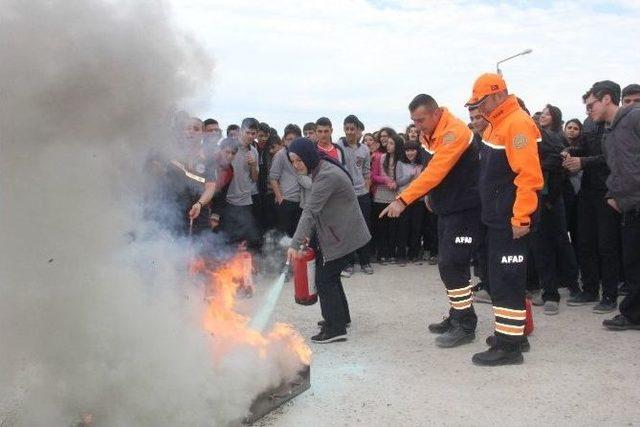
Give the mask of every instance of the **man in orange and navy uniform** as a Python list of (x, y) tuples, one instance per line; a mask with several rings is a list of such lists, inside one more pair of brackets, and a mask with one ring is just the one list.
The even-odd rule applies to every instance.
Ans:
[(524, 342), (526, 267), (528, 251), (528, 238), (538, 206), (538, 192), (543, 186), (543, 178), (538, 153), (538, 146), (541, 136), (532, 118), (521, 108), (515, 95), (509, 95), (505, 81), (498, 74), (483, 74), (475, 82), (472, 94), (466, 105), (477, 108), (489, 123), (483, 134), (483, 141), (480, 151), (480, 174), (479, 183), (482, 214), (482, 221), (487, 227), (488, 260), (487, 265), (495, 316), (495, 335), (486, 341), (491, 345), (489, 350), (474, 355), (472, 359), (475, 364), (489, 366), (522, 363), (521, 346)]
[(453, 116), (446, 108), (440, 107), (431, 96), (422, 94), (415, 97), (409, 105), (411, 117), (422, 136), (422, 144), (428, 152), (428, 162), (425, 169), (379, 216), (398, 217), (408, 205), (428, 195), (428, 205), (438, 215), (439, 257), (438, 265), (441, 278), (445, 286), (450, 305), (449, 315), (442, 322), (429, 325), (429, 331), (440, 334), (436, 339), (436, 344), (441, 347), (454, 347), (474, 340), (477, 318), (473, 306), (472, 288), (470, 284), (470, 262), (480, 232), (480, 200), (478, 190), (479, 162), (477, 148), (473, 143), (473, 133), (463, 121)]

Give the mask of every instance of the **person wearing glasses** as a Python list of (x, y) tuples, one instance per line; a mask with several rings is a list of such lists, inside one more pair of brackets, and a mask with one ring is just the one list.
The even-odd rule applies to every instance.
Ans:
[[(610, 172), (605, 160), (602, 149), (602, 142), (606, 125), (591, 118), (591, 112), (601, 101), (597, 99), (589, 100), (589, 92), (582, 97), (589, 117), (584, 121), (581, 138), (577, 146), (566, 147), (563, 167), (572, 173), (583, 171), (578, 199), (577, 228), (579, 254), (578, 258), (582, 282), (582, 291), (567, 300), (567, 305), (572, 306), (592, 305), (596, 313), (614, 312), (618, 295), (618, 284), (620, 277), (620, 214), (606, 203), (605, 196), (607, 192), (606, 182)], [(599, 300), (600, 290), (602, 295)]]
[(603, 321), (603, 325), (609, 330), (624, 330), (629, 329), (640, 330), (640, 182), (638, 178), (640, 174), (640, 107), (631, 104), (620, 109), (620, 86), (610, 81), (602, 81), (594, 84), (587, 94), (586, 102), (590, 116), (594, 121), (606, 123), (607, 129), (602, 146), (605, 159), (611, 172), (606, 182), (608, 191), (605, 196), (605, 202), (612, 209), (621, 214), (622, 224), (622, 256), (626, 283), (631, 291), (620, 304), (620, 314), (612, 318)]

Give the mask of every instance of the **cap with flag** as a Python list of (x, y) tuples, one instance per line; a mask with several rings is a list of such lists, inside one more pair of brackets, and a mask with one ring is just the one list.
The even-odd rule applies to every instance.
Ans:
[(500, 75), (492, 73), (485, 73), (477, 78), (474, 84), (471, 97), (464, 106), (472, 107), (479, 104), (489, 95), (501, 92), (507, 89), (506, 83)]

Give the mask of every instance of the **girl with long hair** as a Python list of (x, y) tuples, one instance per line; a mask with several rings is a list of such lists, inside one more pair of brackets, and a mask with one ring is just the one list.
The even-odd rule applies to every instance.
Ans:
[[(568, 183), (565, 183), (563, 190), (563, 197), (565, 206), (567, 227), (573, 249), (577, 257), (579, 252), (578, 247), (577, 223), (578, 219), (578, 194), (580, 190), (583, 171), (581, 170), (576, 172), (569, 172)], [(565, 148), (574, 147), (580, 145), (582, 137), (582, 124), (579, 119), (575, 118), (566, 122), (564, 129)]]
[(413, 124), (411, 124), (407, 126), (405, 133), (407, 142), (414, 142), (419, 145), (419, 133), (416, 126)]
[(373, 211), (374, 216), (377, 220), (375, 226), (375, 236), (376, 240), (374, 243), (377, 251), (378, 261), (383, 264), (389, 261), (393, 261), (395, 257), (396, 245), (397, 219), (385, 217), (381, 219), (377, 219), (380, 213), (387, 205), (395, 200), (397, 194), (398, 186), (396, 181), (397, 175), (397, 164), (402, 152), (403, 140), (394, 131), (389, 128), (383, 128), (380, 133), (389, 135), (386, 146), (385, 151), (380, 158), (378, 173), (375, 174), (372, 167), (372, 180), (376, 185), (374, 196)]
[(538, 121), (539, 125), (543, 128), (556, 133), (561, 133), (563, 121), (562, 120), (562, 114), (561, 110), (557, 107), (548, 103), (542, 111)]
[[(406, 263), (407, 259), (411, 262), (419, 262), (421, 229), (425, 211), (424, 203), (420, 200), (408, 206), (402, 213), (398, 219), (398, 233), (397, 254), (398, 264), (403, 267)], [(398, 192), (402, 192), (411, 182), (421, 174), (423, 167), (419, 160), (418, 151), (419, 147), (416, 141), (409, 141), (404, 146), (403, 153), (397, 166), (397, 173), (396, 182), (398, 185)]]
[(542, 138), (538, 145), (542, 170), (544, 177), (544, 187), (540, 195), (540, 207), (538, 215), (539, 220), (536, 228), (530, 237), (533, 259), (542, 289), (541, 298), (534, 298), (533, 305), (544, 305), (544, 313), (548, 315), (558, 314), (560, 297), (558, 290), (560, 284), (567, 286), (572, 292), (576, 292), (578, 288), (578, 269), (576, 255), (567, 233), (567, 223), (563, 193), (565, 186), (569, 184), (561, 164), (560, 152), (563, 148), (564, 140), (562, 133), (562, 114), (559, 108), (547, 103), (539, 118), (539, 125)]

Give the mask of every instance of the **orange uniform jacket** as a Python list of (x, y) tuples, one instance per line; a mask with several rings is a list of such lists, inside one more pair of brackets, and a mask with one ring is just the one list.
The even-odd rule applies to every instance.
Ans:
[(488, 227), (509, 228), (513, 225), (523, 226), (531, 224), (532, 217), (538, 207), (538, 192), (543, 186), (543, 179), (538, 152), (538, 146), (541, 136), (534, 122), (526, 112), (521, 109), (515, 96), (511, 94), (504, 103), (496, 108), (487, 118), (489, 125), (483, 135), (483, 141), (480, 157), (480, 195), (482, 203), (482, 220)]
[(479, 169), (478, 155), (476, 147), (471, 144), (473, 140), (473, 134), (465, 123), (451, 114), (446, 108), (442, 108), (442, 115), (435, 129), (430, 137), (422, 135), (422, 144), (428, 154), (428, 164), (422, 173), (397, 198), (406, 205), (410, 204), (426, 194), (430, 194), (430, 203), (435, 212), (441, 215), (478, 207), (480, 203), (477, 185)]

